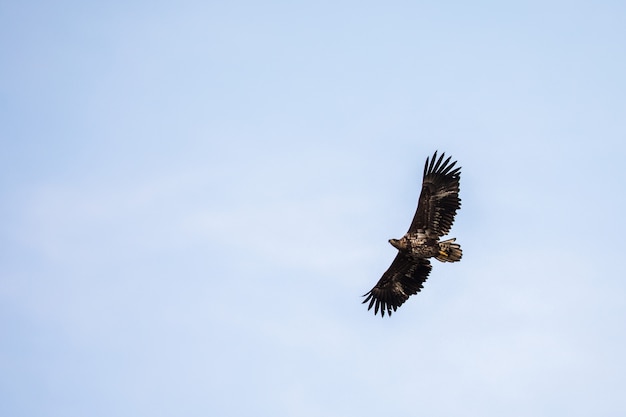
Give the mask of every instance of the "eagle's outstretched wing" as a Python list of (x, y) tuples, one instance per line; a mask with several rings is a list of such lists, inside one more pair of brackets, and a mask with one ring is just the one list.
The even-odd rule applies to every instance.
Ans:
[(420, 259), (414, 260), (399, 252), (394, 260), (388, 269), (383, 275), (374, 288), (364, 295), (366, 297), (363, 303), (369, 302), (368, 310), (374, 306), (376, 315), (380, 309), (383, 318), (386, 312), (390, 315), (409, 298), (409, 296), (415, 294), (421, 290), (432, 268), (428, 259)]
[(448, 233), (453, 223), (456, 212), (460, 207), (461, 203), (459, 196), (460, 167), (454, 168), (457, 162), (450, 162), (451, 156), (444, 160), (445, 152), (438, 159), (436, 150), (431, 159), (427, 158), (424, 168), (423, 182), (416, 212), (412, 222), (409, 228), (409, 232), (416, 232), (420, 229), (433, 237), (441, 237)]

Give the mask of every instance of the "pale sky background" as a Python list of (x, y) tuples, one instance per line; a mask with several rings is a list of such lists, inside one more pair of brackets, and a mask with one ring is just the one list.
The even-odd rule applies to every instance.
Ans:
[[(191, 416), (343, 417), (348, 416), (626, 416), (626, 269), (624, 265), (626, 120), (626, 3), (622, 1), (432, 1), (222, 1), (25, 1), (0, 1), (0, 416), (82, 417)], [(435, 265), (424, 290), (387, 319), (372, 315), (360, 301), (396, 256), (387, 239), (404, 234), (415, 211), (424, 159), (436, 149), (449, 153), (462, 164), (461, 207), (452, 231), (465, 252), (462, 263)]]

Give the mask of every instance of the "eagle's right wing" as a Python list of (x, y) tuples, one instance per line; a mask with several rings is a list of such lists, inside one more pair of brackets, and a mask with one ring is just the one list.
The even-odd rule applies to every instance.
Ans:
[(388, 269), (383, 275), (374, 288), (364, 295), (366, 297), (363, 303), (369, 302), (368, 311), (374, 306), (376, 315), (380, 309), (383, 318), (386, 311), (389, 316), (410, 297), (408, 296), (415, 294), (421, 290), (432, 268), (428, 259), (421, 259), (415, 260), (410, 258), (399, 252), (394, 260)]

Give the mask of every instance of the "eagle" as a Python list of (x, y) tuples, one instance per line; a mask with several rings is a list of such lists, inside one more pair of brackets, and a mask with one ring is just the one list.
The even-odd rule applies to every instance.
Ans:
[(386, 312), (389, 316), (411, 296), (421, 290), (432, 268), (429, 258), (434, 258), (442, 262), (457, 262), (461, 260), (462, 252), (460, 245), (455, 243), (456, 238), (439, 240), (450, 231), (455, 216), (462, 203), (459, 197), (461, 167), (455, 167), (457, 161), (450, 162), (451, 156), (444, 160), (445, 152), (438, 159), (436, 150), (431, 158), (427, 158), (424, 167), (422, 186), (415, 215), (406, 234), (401, 239), (390, 239), (389, 243), (397, 249), (398, 253), (390, 266), (377, 283), (368, 293), (364, 294), (365, 299), (363, 303), (369, 302), (368, 311), (373, 307), (375, 316), (380, 310), (382, 318)]

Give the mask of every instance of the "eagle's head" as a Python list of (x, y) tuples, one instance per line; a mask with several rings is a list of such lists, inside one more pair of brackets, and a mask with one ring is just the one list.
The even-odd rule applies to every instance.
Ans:
[(389, 239), (389, 243), (397, 249), (400, 250), (404, 250), (408, 249), (408, 244), (407, 239), (404, 237), (400, 239)]

